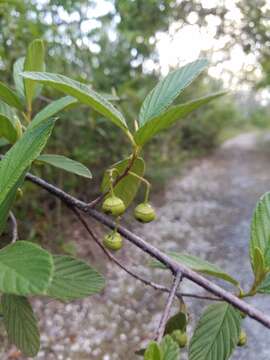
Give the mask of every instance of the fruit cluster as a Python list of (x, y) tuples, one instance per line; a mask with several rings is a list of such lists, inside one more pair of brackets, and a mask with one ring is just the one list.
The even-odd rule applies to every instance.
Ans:
[[(111, 177), (110, 192), (108, 196), (104, 201), (102, 205), (102, 210), (107, 214), (116, 217), (118, 222), (121, 215), (123, 215), (126, 210), (126, 206), (123, 200), (119, 197), (114, 194), (113, 181)], [(154, 209), (148, 201), (149, 191), (150, 184), (144, 179), (142, 178), (140, 179), (143, 180), (147, 183), (147, 187), (146, 194), (144, 202), (137, 205), (134, 211), (134, 215), (135, 219), (142, 223), (148, 223), (156, 219), (156, 214)], [(116, 251), (122, 248), (123, 242), (121, 235), (117, 232), (117, 226), (111, 233), (107, 234), (104, 238), (103, 243), (105, 247), (111, 250)]]

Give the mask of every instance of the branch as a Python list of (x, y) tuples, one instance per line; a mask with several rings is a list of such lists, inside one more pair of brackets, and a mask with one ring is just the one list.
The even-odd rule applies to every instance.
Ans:
[[(270, 317), (264, 313), (247, 303), (233, 294), (229, 292), (182, 264), (177, 262), (165, 254), (160, 251), (152, 245), (122, 226), (118, 226), (118, 232), (129, 241), (154, 258), (158, 260), (162, 263), (175, 274), (180, 271), (184, 277), (190, 280), (214, 295), (222, 299), (265, 326), (270, 329)], [(68, 194), (62, 190), (40, 178), (28, 173), (26, 179), (40, 186), (67, 204), (75, 207), (81, 210), (99, 222), (113, 230), (115, 227), (115, 222), (107, 216), (88, 206), (88, 204)]]
[[(133, 153), (127, 166), (123, 173), (118, 176), (115, 180), (113, 184), (113, 187), (115, 187), (123, 178), (127, 176), (135, 161), (137, 155)], [(108, 191), (104, 193), (99, 195), (99, 196), (88, 204), (89, 207), (92, 208), (96, 207), (96, 205), (104, 199), (109, 192), (110, 191)]]
[[(122, 263), (109, 251), (105, 248), (88, 224), (79, 211), (75, 208), (70, 206), (70, 209), (73, 211), (88, 233), (109, 259), (131, 276), (145, 285), (151, 287), (156, 290), (169, 293), (170, 289), (167, 287), (153, 282), (148, 280), (137, 274), (128, 268)], [(221, 299), (214, 297), (207, 296), (190, 293), (185, 293), (175, 292), (175, 296), (180, 299), (183, 297), (187, 297), (199, 299), (203, 300), (220, 301)]]
[(156, 336), (158, 344), (161, 341), (165, 330), (166, 324), (166, 323), (168, 319), (175, 295), (180, 283), (182, 280), (182, 273), (179, 271), (178, 271), (174, 279), (173, 285), (170, 292), (164, 311), (161, 318), (157, 332), (157, 336)]
[(15, 243), (17, 241), (18, 237), (18, 230), (17, 221), (15, 216), (11, 210), (9, 213), (9, 217), (11, 221), (12, 225), (12, 238), (11, 243)]

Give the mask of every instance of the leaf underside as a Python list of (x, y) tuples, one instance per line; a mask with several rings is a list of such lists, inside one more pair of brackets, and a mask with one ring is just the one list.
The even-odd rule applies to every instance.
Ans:
[(26, 356), (32, 357), (37, 355), (40, 347), (40, 337), (36, 319), (31, 306), (27, 299), (24, 297), (13, 295), (4, 294), (1, 299), (1, 303), (3, 311), (4, 322), (10, 343), (15, 344), (20, 351)]

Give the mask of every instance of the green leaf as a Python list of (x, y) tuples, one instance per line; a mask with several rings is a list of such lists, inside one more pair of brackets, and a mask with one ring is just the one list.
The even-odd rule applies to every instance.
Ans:
[(89, 296), (100, 292), (105, 287), (105, 279), (98, 272), (83, 261), (69, 256), (53, 256), (54, 266), (55, 269), (53, 279), (51, 284), (47, 291), (46, 295), (64, 301), (69, 301)]
[(6, 139), (2, 138), (0, 138), (0, 147), (3, 147), (9, 144), (9, 143)]
[(26, 169), (30, 166), (33, 160), (37, 158), (44, 147), (51, 133), (52, 129), (54, 125), (54, 121), (50, 119), (50, 121), (43, 123), (38, 126), (31, 129), (27, 130), (22, 137), (5, 155), (3, 159), (0, 163), (0, 204), (4, 199), (7, 194), (12, 187), (18, 180)]
[(176, 330), (186, 331), (186, 330), (188, 319), (187, 313), (180, 311), (169, 319), (168, 320), (166, 324), (165, 330), (165, 334), (171, 334)]
[(257, 290), (258, 293), (266, 294), (270, 294), (270, 275), (269, 273), (266, 277), (258, 287)]
[(92, 178), (92, 175), (88, 168), (82, 164), (78, 162), (61, 155), (47, 154), (43, 154), (36, 159), (40, 162), (51, 165), (57, 168), (59, 168), (71, 173), (87, 178)]
[[(222, 279), (233, 284), (233, 285), (237, 286), (239, 285), (238, 281), (225, 272), (217, 266), (213, 264), (212, 264), (207, 261), (195, 256), (186, 254), (185, 253), (169, 252), (168, 254), (171, 258), (180, 263), (190, 268), (194, 271)], [(151, 265), (154, 267), (163, 268), (164, 270), (165, 266), (164, 265), (157, 261), (153, 261)]]
[(44, 120), (45, 120), (52, 117), (58, 113), (75, 104), (79, 102), (71, 96), (67, 96), (54, 101), (41, 110), (40, 112), (36, 114), (31, 123), (30, 126), (35, 126)]
[[(28, 48), (27, 53), (24, 64), (24, 71), (45, 71), (45, 65), (44, 61), (45, 53), (44, 44), (41, 39), (37, 39), (30, 43)], [(32, 108), (31, 102), (39, 92), (40, 88), (36, 82), (29, 79), (24, 79), (25, 93), (26, 94), (27, 108), (30, 109)]]
[(22, 104), (20, 99), (16, 93), (5, 85), (4, 83), (0, 82), (0, 99), (4, 102), (12, 107), (14, 107), (22, 111), (24, 108), (23, 104)]
[(255, 265), (254, 261), (255, 257), (255, 248), (258, 248), (261, 252), (264, 259), (265, 266), (268, 267), (270, 266), (270, 191), (261, 197), (256, 206), (253, 216), (251, 226), (250, 251), (250, 256), (252, 267), (254, 272)]
[(24, 67), (25, 57), (21, 57), (14, 63), (13, 68), (13, 77), (16, 89), (16, 91), (19, 95), (22, 100), (26, 99), (25, 98), (24, 80), (20, 74), (23, 72)]
[(18, 137), (17, 129), (15, 124), (15, 120), (13, 120), (2, 114), (0, 114), (0, 137), (4, 137), (6, 139), (11, 143), (15, 143)]
[(190, 343), (189, 352), (189, 360), (228, 360), (237, 344), (240, 333), (241, 317), (239, 311), (235, 310), (231, 305), (222, 302), (222, 303), (215, 304), (208, 307), (201, 317), (197, 325)]
[(265, 266), (265, 263), (263, 255), (260, 249), (256, 247), (254, 248), (253, 259), (253, 267), (255, 278), (256, 283), (257, 285), (264, 279), (267, 272), (267, 270)]
[(25, 172), (14, 185), (10, 190), (8, 194), (5, 198), (4, 201), (1, 202), (0, 207), (0, 234), (5, 228), (6, 222), (9, 215), (10, 210), (15, 200), (16, 196), (17, 189), (22, 186), (23, 182), (24, 182)]
[(136, 132), (134, 137), (135, 141), (138, 145), (142, 146), (152, 138), (158, 133), (168, 128), (176, 122), (181, 119), (182, 119), (193, 111), (197, 109), (215, 99), (225, 94), (225, 92), (220, 92), (215, 94), (214, 94), (198, 99), (192, 101), (187, 103), (177, 105), (164, 112), (160, 115), (156, 116), (145, 122), (139, 128)]
[(45, 293), (53, 274), (53, 260), (51, 255), (46, 251), (40, 247), (32, 243), (25, 241), (17, 241), (16, 243), (7, 246), (0, 250), (0, 292), (1, 292), (24, 296)]
[[(137, 193), (141, 181), (135, 177), (131, 175), (127, 175), (116, 185), (114, 189), (115, 195), (121, 198), (124, 202), (127, 208), (133, 200)], [(145, 167), (144, 160), (141, 158), (137, 158), (134, 162), (130, 170), (131, 171), (142, 177), (144, 175)], [(112, 165), (111, 168), (117, 169), (119, 174), (120, 175), (124, 173), (130, 161), (130, 157), (123, 160)], [(104, 193), (109, 190), (109, 174), (107, 170), (104, 175), (101, 187), (101, 191)], [(115, 171), (113, 174), (113, 179), (117, 178), (117, 174)]]
[(25, 72), (22, 74), (24, 78), (33, 80), (43, 84), (48, 85), (55, 89), (63, 92), (77, 99), (82, 103), (88, 105), (101, 114), (112, 121), (116, 125), (124, 130), (127, 130), (127, 125), (125, 120), (123, 116), (108, 100), (97, 93), (88, 86), (84, 84), (74, 80), (62, 75), (45, 72)]
[(161, 351), (158, 344), (156, 342), (152, 341), (153, 342), (150, 342), (145, 352), (144, 353), (144, 360), (163, 360), (162, 352)]
[(1, 302), (3, 312), (4, 322), (5, 327), (7, 332), (10, 343), (15, 344), (20, 351), (26, 356), (32, 357), (36, 356), (39, 350), (40, 346), (40, 337), (36, 318), (35, 317), (31, 305), (28, 300), (24, 297), (13, 295), (4, 294), (2, 297)]
[(170, 73), (156, 85), (156, 87), (148, 94), (143, 103), (140, 112), (139, 118), (139, 122), (141, 126), (147, 122), (150, 119), (157, 116), (166, 110), (180, 93), (205, 69), (208, 63), (206, 59), (199, 59), (180, 68)]
[(13, 143), (22, 136), (22, 126), (19, 119), (18, 118), (14, 109), (0, 100), (0, 136), (4, 137), (10, 142), (8, 143)]
[[(11, 196), (16, 190), (16, 186), (19, 186), (19, 180), (35, 159), (39, 156), (47, 141), (51, 133), (54, 123), (52, 119), (33, 128), (27, 129), (23, 135), (4, 156), (3, 160), (0, 161), (0, 212), (2, 216), (6, 217), (8, 214), (2, 215), (2, 211), (7, 211), (7, 202), (10, 202)], [(0, 229), (4, 225), (0, 223)]]
[(162, 339), (160, 346), (161, 350), (161, 351), (163, 354), (163, 360), (179, 360), (180, 354), (180, 350), (178, 344), (173, 340), (171, 336), (167, 335)]
[(0, 100), (0, 113), (8, 117), (13, 119), (14, 118), (16, 117), (16, 110), (8, 105), (4, 102)]

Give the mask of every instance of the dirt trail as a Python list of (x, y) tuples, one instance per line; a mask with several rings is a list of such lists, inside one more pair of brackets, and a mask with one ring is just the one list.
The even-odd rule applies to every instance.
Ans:
[[(244, 134), (227, 142), (212, 156), (203, 160), (183, 177), (172, 181), (168, 185), (162, 203), (158, 210), (158, 222), (144, 226), (138, 226), (136, 232), (161, 249), (185, 251), (214, 262), (239, 279), (246, 289), (252, 281), (248, 255), (249, 224), (254, 206), (260, 195), (270, 189), (270, 141), (267, 135), (258, 137), (254, 134)], [(42, 316), (41, 322), (43, 347), (37, 359), (46, 360), (55, 359), (72, 360), (96, 359), (103, 360), (130, 360), (137, 359), (133, 352), (142, 342), (150, 338), (159, 320), (165, 296), (146, 288), (112, 265), (107, 265), (108, 284), (104, 294), (71, 304), (65, 305), (55, 302), (45, 303), (39, 300), (35, 302), (36, 309)], [(245, 320), (245, 325), (249, 338), (249, 344), (244, 350), (234, 352), (233, 360), (265, 360), (270, 358), (269, 342), (270, 332), (252, 320)], [(128, 259), (132, 268), (147, 277), (169, 284), (169, 277), (164, 272), (152, 270), (145, 266), (147, 258), (136, 249), (127, 246), (121, 256)], [(194, 312), (192, 325), (207, 303), (190, 300), (186, 302)], [(257, 307), (270, 314), (270, 297), (261, 297), (255, 301)], [(185, 280), (183, 290), (202, 291)], [(82, 248), (86, 249), (88, 240), (82, 239)], [(180, 359), (186, 359), (185, 355)]]

